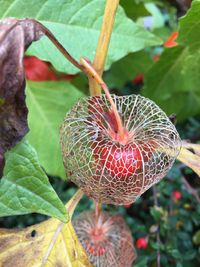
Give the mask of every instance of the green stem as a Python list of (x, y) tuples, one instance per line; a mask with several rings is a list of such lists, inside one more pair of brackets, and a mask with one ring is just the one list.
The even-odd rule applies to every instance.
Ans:
[[(94, 69), (95, 69), (101, 78), (103, 71), (107, 54), (108, 49), (112, 32), (113, 27), (116, 13), (119, 3), (119, 0), (107, 0), (106, 3), (104, 14), (101, 31), (100, 34), (93, 64), (92, 64)], [(93, 79), (89, 78), (90, 92), (91, 95), (100, 95), (101, 93), (101, 88), (99, 84)]]
[(83, 196), (83, 193), (81, 189), (79, 189), (68, 202), (65, 206), (68, 212), (69, 212), (70, 218), (71, 218), (76, 207), (80, 200)]

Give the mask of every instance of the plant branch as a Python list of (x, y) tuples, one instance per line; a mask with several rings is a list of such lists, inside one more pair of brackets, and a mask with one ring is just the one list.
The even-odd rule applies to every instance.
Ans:
[[(157, 229), (156, 234), (156, 238), (158, 246), (157, 251), (157, 267), (158, 267), (162, 266), (160, 264), (160, 247), (161, 243), (160, 236), (160, 225), (159, 223)], [(155, 184), (153, 187), (153, 191), (154, 205), (158, 207), (158, 204), (157, 191)]]
[[(97, 72), (101, 77), (102, 75), (109, 45), (113, 26), (115, 18), (115, 16), (119, 2), (119, 0), (107, 0), (106, 3), (102, 25), (101, 32), (99, 38), (95, 56), (93, 64), (93, 67)], [(89, 82), (90, 92), (91, 95), (100, 95), (101, 93), (101, 89), (98, 83), (93, 79), (89, 78)]]
[(198, 203), (200, 204), (200, 197), (198, 191), (190, 185), (190, 184), (187, 180), (185, 176), (185, 167), (187, 167), (183, 164), (181, 164), (178, 166), (182, 175), (182, 181), (186, 188), (189, 193), (193, 195), (197, 202)]
[(83, 197), (83, 193), (81, 189), (79, 189), (68, 202), (65, 206), (69, 213), (70, 217), (72, 217), (74, 211), (81, 198)]
[(98, 224), (99, 219), (102, 209), (102, 204), (100, 202), (96, 202), (95, 200), (94, 204), (95, 202), (95, 214), (96, 224)]
[(41, 32), (45, 34), (57, 48), (65, 57), (67, 59), (75, 66), (83, 72), (87, 74), (85, 69), (84, 68), (79, 62), (74, 59), (57, 39), (51, 32), (51, 31), (47, 29), (44, 25), (34, 19), (30, 21), (33, 21), (39, 25), (40, 27)]
[(200, 198), (198, 193), (188, 182), (184, 176), (182, 176), (182, 180), (187, 189), (189, 193), (193, 195), (196, 200), (199, 205), (200, 203)]

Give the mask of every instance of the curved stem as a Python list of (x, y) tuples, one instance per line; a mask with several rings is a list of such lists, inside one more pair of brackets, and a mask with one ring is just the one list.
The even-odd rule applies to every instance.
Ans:
[[(115, 104), (109, 92), (109, 90), (107, 86), (101, 77), (96, 71), (89, 61), (82, 57), (80, 61), (81, 61), (81, 64), (73, 58), (70, 54), (47, 28), (39, 22), (38, 22), (34, 20), (40, 27), (40, 29), (52, 42), (60, 51), (72, 64), (78, 68), (88, 76), (90, 82), (92, 80), (99, 86), (103, 89), (110, 103), (115, 116), (119, 131), (119, 135), (123, 137), (124, 131), (123, 125)], [(106, 55), (107, 50), (108, 46), (108, 43), (106, 44), (104, 50), (105, 50), (104, 54), (104, 58)], [(108, 37), (111, 35), (111, 31), (107, 36), (107, 42), (110, 42)], [(102, 73), (102, 69), (104, 64), (104, 59), (101, 64), (102, 67), (100, 72)], [(107, 3), (110, 8), (110, 0)], [(110, 32), (112, 28), (110, 25)], [(105, 26), (104, 24), (103, 29)], [(114, 22), (114, 17), (113, 20)]]
[(82, 57), (81, 57), (80, 61), (83, 66), (84, 66), (88, 73), (87, 75), (89, 75), (91, 80), (91, 78), (95, 80), (98, 84), (104, 91), (108, 100), (109, 101), (113, 111), (118, 127), (119, 132), (119, 136), (123, 137), (124, 133), (124, 129), (121, 118), (117, 110), (117, 108), (110, 94), (109, 90), (107, 86), (103, 80), (96, 71), (88, 60)]
[[(101, 77), (94, 68), (89, 61), (85, 59), (82, 56), (81, 60), (81, 64), (73, 58), (70, 54), (47, 28), (39, 22), (34, 20), (30, 20), (38, 24), (40, 27), (40, 31), (45, 34), (60, 51), (72, 64), (78, 68), (88, 76), (90, 82), (92, 80), (99, 86), (103, 89), (111, 105), (118, 127), (118, 132), (119, 136), (123, 139), (124, 133), (124, 129), (120, 116), (118, 112), (115, 104), (109, 92), (109, 90), (107, 86)], [(107, 36), (106, 40), (107, 40), (104, 45), (104, 60), (102, 61), (100, 70), (99, 71), (101, 75), (102, 73), (106, 55), (111, 34), (112, 26), (113, 25), (109, 25), (109, 30), (106, 35)], [(112, 1), (115, 1), (115, 5), (113, 7), (115, 7), (115, 12), (114, 12), (113, 8), (111, 8), (111, 0), (107, 0), (106, 12), (111, 9), (112, 10), (113, 16), (111, 21), (112, 23), (110, 24), (113, 24), (114, 20), (114, 16), (116, 9), (118, 5), (118, 1), (114, 0)], [(106, 20), (104, 17), (103, 29), (105, 30), (105, 24)], [(100, 40), (103, 38), (101, 36)]]
[(33, 19), (34, 20), (30, 20), (38, 24), (40, 27), (41, 32), (45, 34), (52, 42), (65, 57), (66, 58), (75, 66), (83, 72), (86, 73), (86, 71), (83, 66), (70, 55), (70, 54), (57, 39), (51, 32), (51, 31), (47, 29), (44, 25), (37, 21)]

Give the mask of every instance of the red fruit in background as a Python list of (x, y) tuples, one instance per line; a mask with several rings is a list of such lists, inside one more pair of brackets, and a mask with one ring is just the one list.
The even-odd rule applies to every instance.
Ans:
[(127, 209), (131, 207), (132, 203), (124, 205), (125, 208)]
[(180, 191), (175, 191), (172, 193), (172, 197), (175, 202), (180, 200), (182, 197), (182, 195)]
[(138, 239), (137, 239), (136, 243), (136, 247), (139, 249), (146, 249), (148, 247), (148, 243), (146, 238), (142, 237)]
[(135, 77), (132, 82), (134, 83), (132, 84), (139, 85), (143, 84), (144, 80), (144, 73), (141, 73), (136, 76)]
[(142, 165), (142, 158), (141, 153), (139, 149), (135, 144), (125, 145), (124, 146), (117, 143), (110, 146), (111, 145), (104, 144), (96, 148), (94, 152), (98, 158), (99, 162), (102, 166), (104, 168), (113, 176), (115, 176), (119, 178), (127, 178), (140, 169)]
[(173, 32), (169, 37), (165, 43), (164, 42), (164, 47), (173, 47), (178, 45), (178, 44), (175, 40), (177, 37), (179, 33), (177, 32)]
[(34, 56), (26, 56), (24, 59), (25, 73), (26, 77), (28, 80), (37, 81), (56, 80), (57, 80), (57, 78), (55, 74), (50, 68), (50, 67), (49, 63), (43, 61)]

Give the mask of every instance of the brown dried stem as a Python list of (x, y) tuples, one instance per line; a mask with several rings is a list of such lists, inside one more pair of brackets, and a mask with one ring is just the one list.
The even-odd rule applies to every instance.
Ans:
[(35, 20), (31, 20), (37, 23), (40, 27), (41, 31), (46, 35), (57, 48), (65, 57), (68, 60), (75, 66), (83, 72), (87, 74), (85, 68), (77, 61), (76, 61), (74, 57), (70, 55), (70, 54), (50, 31), (42, 24)]
[[(115, 18), (115, 16), (119, 2), (119, 0), (107, 0), (105, 9), (104, 14), (101, 31), (96, 51), (95, 58), (93, 64), (94, 69), (95, 69), (100, 76), (102, 76), (106, 58), (109, 45), (113, 26)], [(90, 90), (90, 94), (93, 95), (100, 95), (101, 93), (101, 88), (97, 81), (93, 79), (89, 79)]]
[[(72, 64), (78, 68), (88, 76), (90, 82), (92, 80), (93, 82), (103, 89), (110, 103), (116, 119), (118, 126), (119, 132), (119, 136), (124, 136), (124, 130), (121, 119), (118, 112), (115, 104), (109, 92), (109, 90), (107, 86), (95, 69), (90, 63), (89, 61), (83, 58), (81, 58), (81, 64), (74, 58), (70, 54), (55, 37), (45, 26), (40, 23), (35, 21), (35, 22), (39, 24), (40, 26), (41, 31), (47, 36), (58, 49)], [(102, 54), (104, 58), (105, 57), (107, 53), (108, 43), (107, 46), (103, 43), (103, 49), (104, 53)], [(102, 74), (104, 64), (102, 60), (101, 67), (102, 65), (101, 72)], [(107, 41), (109, 44), (108, 34), (106, 30)], [(110, 5), (108, 5), (107, 9), (106, 7), (106, 12), (108, 12), (108, 6), (110, 9)], [(105, 30), (105, 25), (103, 25), (102, 30)], [(110, 0), (108, 0), (107, 4), (111, 4)], [(111, 30), (113, 28), (111, 27), (107, 27)], [(97, 55), (98, 53), (98, 48), (97, 50)], [(111, 31), (110, 34), (111, 36)]]

